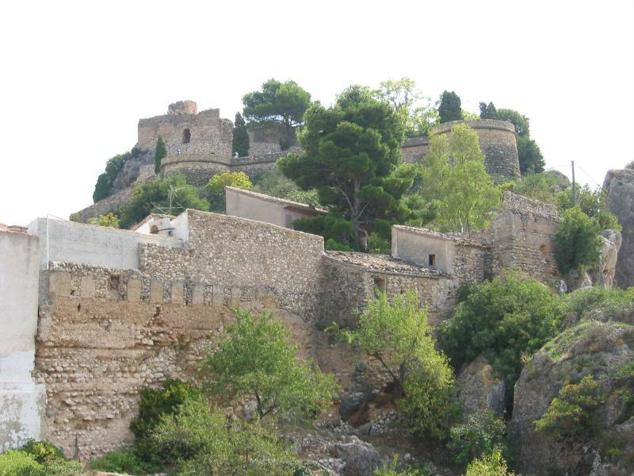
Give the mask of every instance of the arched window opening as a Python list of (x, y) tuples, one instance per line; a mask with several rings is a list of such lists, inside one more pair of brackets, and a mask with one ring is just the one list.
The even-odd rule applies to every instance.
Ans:
[(191, 132), (189, 128), (187, 128), (183, 130), (182, 143), (185, 144), (189, 143), (191, 139)]

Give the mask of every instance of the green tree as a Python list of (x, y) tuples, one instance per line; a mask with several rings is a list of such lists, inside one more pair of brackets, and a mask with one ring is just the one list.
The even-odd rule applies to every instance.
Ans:
[(597, 265), (600, 261), (602, 242), (599, 234), (600, 226), (578, 207), (574, 207), (565, 211), (555, 234), (555, 255), (561, 272), (565, 274), (573, 270), (584, 271)]
[(511, 273), (506, 273), (490, 281), (470, 287), (463, 301), (457, 305), (451, 317), (440, 325), (439, 331), (441, 347), (450, 358), (454, 368), (459, 368), (483, 354), (506, 383), (508, 392), (507, 397), (511, 401), (513, 386), (521, 371), (523, 356), (532, 354), (557, 333), (562, 316), (561, 306), (555, 295), (544, 285), (536, 280), (520, 277)]
[(245, 121), (240, 113), (236, 113), (233, 131), (232, 151), (240, 157), (248, 156), (250, 146), (249, 137)]
[(570, 188), (570, 182), (564, 176), (552, 171), (537, 173), (528, 173), (512, 185), (512, 191), (517, 194), (547, 203), (554, 204), (558, 204), (560, 193)]
[(396, 395), (399, 399), (398, 406), (408, 418), (413, 429), (418, 432), (441, 438), (446, 432), (453, 414), (451, 399), (454, 379), (452, 371), (444, 355), (436, 350), (425, 310), (420, 308), (419, 299), (412, 290), (405, 294), (396, 296), (390, 302), (384, 292), (380, 293), (378, 297), (370, 302), (367, 308), (359, 318), (357, 329), (343, 332), (349, 342), (357, 345), (362, 352), (377, 360), (392, 381)]
[(539, 147), (535, 141), (526, 136), (518, 136), (517, 140), (518, 154), (518, 158), (520, 167), (520, 171), (522, 175), (529, 173), (539, 173), (544, 171), (545, 162), (543, 156)]
[(587, 184), (581, 187), (577, 186), (575, 198), (573, 202), (572, 189), (569, 188), (557, 196), (557, 201), (560, 211), (564, 212), (574, 207), (578, 207), (589, 217), (596, 223), (600, 231), (611, 229), (621, 230), (621, 227), (616, 216), (609, 211), (606, 204), (606, 192), (600, 187), (593, 191)]
[(444, 230), (460, 232), (468, 232), (482, 228), (487, 225), (501, 201), (501, 192), (487, 172), (484, 163), (484, 156), (481, 152), (477, 133), (465, 124), (457, 124), (450, 135), (435, 135), (431, 137), (429, 152), (424, 158), (422, 164), (423, 187), (422, 194), (430, 202), (434, 200), (439, 204), (438, 218), (434, 221)]
[(164, 416), (153, 434), (154, 445), (160, 453), (179, 455), (173, 459), (179, 475), (252, 475), (292, 476), (300, 467), (299, 463), (283, 440), (277, 436), (276, 428), (269, 422), (256, 421), (249, 423), (242, 420), (229, 420), (225, 414), (201, 399), (190, 399), (181, 406), (177, 414)]
[(441, 96), (438, 111), (441, 123), (458, 120), (462, 120), (463, 116), (460, 97), (454, 92), (444, 91)]
[(165, 143), (160, 135), (159, 136), (155, 147), (154, 160), (155, 165), (154, 170), (155, 174), (159, 174), (160, 172), (162, 159), (167, 156), (167, 149)]
[(497, 119), (497, 111), (493, 103), (490, 101), (488, 105), (484, 102), (479, 102), (480, 116), (481, 119)]
[(244, 107), (243, 112), (244, 116), (248, 121), (256, 123), (269, 122), (281, 123), (284, 128), (286, 139), (285, 145), (290, 146), (295, 142), (295, 128), (303, 123), (304, 115), (311, 103), (311, 98), (310, 94), (293, 81), (281, 82), (273, 78), (263, 83), (261, 90), (246, 94), (243, 98)]
[(243, 172), (222, 172), (224, 173), (214, 175), (209, 181), (206, 188), (207, 197), (211, 204), (212, 209), (218, 211), (224, 211), (226, 206), (225, 197), (225, 188), (226, 186), (244, 189), (252, 189), (253, 185), (248, 175)]
[(158, 178), (144, 183), (136, 187), (128, 204), (122, 208), (120, 218), (121, 226), (127, 228), (142, 220), (148, 215), (155, 212), (176, 215), (189, 208), (207, 211), (210, 205), (207, 200), (200, 198), (198, 191), (195, 187), (187, 183), (186, 179), (183, 175), (177, 174), (163, 179)]
[(323, 373), (317, 368), (297, 358), (298, 346), (291, 343), (288, 329), (280, 322), (273, 320), (271, 313), (265, 312), (258, 317), (252, 316), (248, 311), (234, 310), (236, 321), (227, 327), (226, 336), (220, 344), (217, 351), (208, 354), (201, 368), (201, 377), (205, 388), (212, 396), (228, 401), (237, 398), (253, 398), (257, 403), (257, 415), (262, 418), (276, 411), (288, 415), (309, 417), (331, 402), (336, 387), (332, 376)]
[(303, 190), (316, 189), (321, 203), (340, 221), (349, 222), (353, 232), (348, 244), (357, 249), (367, 250), (367, 235), (379, 228), (385, 229), (385, 221), (399, 219), (400, 199), (412, 184), (413, 177), (404, 177), (394, 173), (400, 158), (400, 148), (403, 138), (402, 118), (386, 103), (375, 99), (367, 88), (354, 86), (341, 93), (334, 107), (326, 108), (317, 104), (307, 112), (305, 130), (301, 137), (304, 152), (301, 156), (292, 154), (278, 161), (281, 170)]
[(93, 195), (93, 201), (96, 202), (105, 198), (106, 198), (112, 194), (112, 188), (115, 180), (120, 171), (128, 160), (138, 157), (143, 152), (135, 147), (129, 152), (115, 156), (107, 161), (105, 172), (99, 175)]
[(105, 214), (95, 217), (88, 219), (88, 223), (91, 224), (107, 227), (120, 228), (119, 218), (115, 213), (110, 212)]
[(529, 137), (530, 135), (529, 119), (517, 111), (510, 109), (501, 108), (496, 110), (496, 117), (498, 120), (509, 121), (515, 126), (515, 130), (518, 135), (524, 137)]
[(470, 461), (483, 455), (490, 454), (495, 450), (504, 448), (505, 425), (503, 420), (494, 413), (490, 411), (472, 413), (468, 415), (463, 423), (453, 426), (450, 431), (450, 436), (448, 447), (455, 452), (455, 461), (460, 464), (466, 464)]
[(379, 88), (373, 93), (378, 99), (386, 102), (401, 116), (404, 126), (406, 136), (423, 135), (427, 135), (430, 131), (432, 127), (438, 123), (438, 112), (432, 107), (430, 99), (423, 96), (421, 92), (417, 89), (415, 81), (409, 78), (404, 77), (397, 80), (388, 80), (381, 82)]

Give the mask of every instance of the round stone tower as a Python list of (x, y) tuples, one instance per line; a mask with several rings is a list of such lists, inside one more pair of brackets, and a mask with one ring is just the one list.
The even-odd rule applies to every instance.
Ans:
[[(476, 131), (479, 137), (480, 146), (485, 158), (485, 163), (488, 173), (497, 181), (516, 178), (520, 176), (517, 141), (514, 125), (507, 121), (487, 119), (469, 121), (453, 121), (440, 124), (433, 129), (433, 134), (450, 134), (452, 129), (456, 125), (464, 122)], [(402, 148), (403, 162), (415, 162), (426, 155), (429, 147), (428, 137), (415, 137), (407, 139)]]

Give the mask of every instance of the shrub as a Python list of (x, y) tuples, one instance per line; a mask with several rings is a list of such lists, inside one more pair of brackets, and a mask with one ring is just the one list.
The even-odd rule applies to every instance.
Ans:
[(62, 451), (51, 443), (46, 441), (37, 441), (30, 438), (20, 449), (20, 450), (32, 456), (37, 462), (42, 464), (56, 460), (65, 460), (65, 458)]
[(547, 434), (558, 440), (573, 439), (584, 439), (593, 435), (593, 422), (594, 410), (604, 402), (605, 398), (601, 393), (600, 384), (590, 375), (586, 375), (577, 383), (568, 383), (561, 388), (559, 395), (552, 400), (545, 414), (534, 423), (536, 431)]
[(411, 291), (403, 295), (395, 296), (392, 302), (388, 301), (387, 296), (383, 293), (369, 303), (365, 312), (360, 316), (357, 330), (343, 332), (349, 342), (357, 344), (364, 353), (378, 360), (386, 373), (392, 380), (393, 385), (402, 396), (398, 403), (400, 408), (408, 418), (412, 427), (416, 432), (429, 434), (436, 437), (442, 437), (448, 427), (452, 412), (451, 396), (453, 385), (453, 374), (444, 355), (436, 350), (425, 310), (419, 307), (419, 301), (415, 293)]
[(427, 463), (420, 465), (413, 466), (411, 465), (404, 465), (400, 464), (396, 456), (390, 463), (374, 471), (373, 476), (432, 476), (436, 474), (433, 466)]
[[(180, 405), (191, 399), (199, 398), (199, 392), (190, 385), (178, 380), (169, 379), (164, 382), (161, 389), (145, 388), (141, 391), (138, 415), (132, 420), (130, 427), (136, 438), (135, 444), (137, 453), (142, 460), (150, 462), (157, 461), (166, 461), (165, 456), (156, 452), (152, 445), (152, 441), (150, 437), (152, 432), (163, 416), (176, 413)], [(113, 462), (122, 461), (130, 455), (127, 451), (117, 452), (105, 462)], [(131, 459), (130, 463), (135, 463)]]
[(586, 184), (585, 186), (577, 188), (574, 202), (572, 195), (572, 189), (568, 189), (564, 191), (557, 196), (557, 202), (561, 212), (577, 207), (597, 224), (599, 231), (607, 229), (622, 230), (617, 218), (608, 209), (606, 205), (606, 195), (605, 191), (599, 188), (593, 192)]
[(222, 172), (224, 173), (214, 175), (209, 181), (206, 188), (206, 191), (208, 198), (212, 204), (214, 210), (220, 211), (224, 211), (225, 207), (225, 187), (229, 186), (232, 187), (244, 189), (250, 189), (254, 187), (248, 175), (243, 172)]
[(559, 195), (562, 191), (570, 186), (568, 183), (555, 173), (547, 172), (541, 173), (531, 173), (526, 175), (520, 180), (512, 184), (512, 191), (517, 194), (552, 204), (557, 204)]
[(105, 198), (112, 194), (112, 186), (118, 174), (128, 160), (138, 157), (142, 152), (140, 149), (134, 148), (131, 151), (114, 157), (108, 160), (106, 165), (105, 172), (99, 175), (93, 195), (93, 201), (96, 202)]
[(179, 470), (179, 474), (200, 474), (217, 475), (232, 474), (257, 475), (261, 474), (274, 475), (292, 475), (298, 466), (296, 459), (276, 435), (276, 429), (270, 425), (265, 425), (260, 421), (249, 423), (239, 420), (233, 421), (201, 399), (187, 400), (177, 414), (164, 416), (154, 432), (153, 438), (158, 451), (176, 455), (174, 462)]
[(89, 224), (97, 225), (107, 227), (120, 228), (120, 225), (118, 216), (111, 212), (104, 214), (97, 217), (91, 218), (88, 221)]
[(133, 449), (124, 448), (110, 452), (99, 458), (91, 462), (90, 467), (95, 470), (118, 473), (137, 475), (149, 474), (159, 472), (161, 468), (159, 465), (150, 463), (141, 459)]
[(573, 270), (584, 271), (597, 265), (600, 259), (602, 243), (599, 233), (600, 229), (598, 224), (590, 218), (578, 206), (565, 211), (561, 222), (557, 228), (555, 235), (555, 255), (561, 272), (565, 274)]
[(564, 297), (564, 305), (567, 313), (571, 313), (578, 318), (589, 316), (597, 318), (607, 317), (625, 322), (628, 322), (626, 318), (619, 319), (620, 315), (629, 314), (634, 314), (634, 287), (627, 289), (605, 289), (597, 287), (578, 289)]
[(509, 393), (506, 397), (511, 401), (512, 390), (521, 370), (523, 356), (532, 354), (557, 333), (562, 316), (561, 306), (556, 296), (543, 284), (533, 279), (521, 277), (515, 274), (507, 272), (491, 281), (472, 286), (467, 290), (468, 294), (465, 300), (456, 307), (451, 318), (441, 324), (439, 330), (441, 347), (451, 359), (454, 368), (459, 368), (483, 353), (498, 374), (505, 379)]
[(42, 465), (36, 461), (34, 456), (23, 451), (10, 450), (0, 455), (0, 476), (44, 476), (44, 469)]
[[(0, 476), (79, 476), (82, 471), (82, 466), (79, 462), (66, 460), (61, 456), (57, 456), (53, 446), (48, 443), (42, 442), (34, 442), (29, 446), (29, 450), (36, 454), (35, 455), (22, 450), (13, 450), (0, 454)], [(42, 463), (37, 461), (38, 457), (42, 459)]]
[(256, 401), (258, 417), (262, 418), (276, 411), (295, 416), (313, 416), (323, 407), (331, 403), (336, 387), (333, 376), (322, 372), (297, 357), (299, 347), (291, 343), (289, 330), (280, 322), (274, 321), (271, 312), (266, 312), (257, 317), (244, 310), (234, 310), (236, 321), (227, 327), (225, 336), (215, 352), (208, 354), (201, 368), (201, 377), (204, 383), (204, 388), (213, 396), (226, 401), (236, 398), (251, 398)]
[(450, 434), (449, 448), (455, 452), (455, 459), (457, 463), (465, 464), (474, 459), (493, 452), (496, 449), (501, 449), (504, 444), (504, 440), (505, 426), (503, 421), (496, 415), (492, 412), (487, 411), (480, 413), (475, 413), (468, 415), (464, 423), (451, 427)]
[(515, 476), (507, 467), (507, 465), (500, 451), (496, 449), (494, 452), (472, 461), (467, 467), (465, 476)]

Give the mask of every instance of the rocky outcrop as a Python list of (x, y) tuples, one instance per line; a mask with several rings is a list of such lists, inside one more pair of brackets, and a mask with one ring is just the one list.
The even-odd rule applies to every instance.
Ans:
[(373, 474), (375, 470), (382, 466), (383, 461), (380, 455), (372, 445), (353, 436), (349, 442), (337, 444), (335, 447), (336, 456), (341, 459), (345, 464), (342, 474), (344, 476), (365, 476)]
[(617, 216), (619, 222), (622, 226), (622, 245), (619, 251), (617, 260), (615, 278), (616, 284), (620, 287), (629, 287), (634, 285), (634, 169), (625, 169), (623, 170), (609, 170), (604, 181), (603, 187), (606, 193), (606, 200), (609, 210)]
[(492, 367), (488, 362), (485, 357), (481, 355), (463, 369), (458, 376), (456, 381), (457, 395), (466, 413), (480, 412), (490, 410), (501, 416), (505, 413), (505, 391), (506, 387), (504, 381), (494, 376), (494, 372)]
[(622, 236), (620, 232), (616, 230), (604, 230), (601, 235), (602, 242), (601, 257), (600, 263), (596, 270), (591, 273), (591, 277), (594, 284), (607, 289), (613, 288), (619, 251), (622, 245)]
[[(632, 397), (634, 390), (634, 326), (615, 321), (601, 322), (592, 319), (581, 321), (578, 325), (564, 332), (543, 347), (524, 368), (515, 387), (513, 415), (510, 427), (511, 438), (517, 449), (523, 474), (537, 475), (556, 474), (569, 475), (590, 474), (594, 466), (596, 474), (601, 474), (599, 468), (610, 468), (610, 475), (630, 475), (634, 469), (634, 415), (632, 405)], [(558, 439), (535, 430), (535, 422), (546, 413), (552, 401), (566, 384), (577, 383), (586, 375), (591, 375), (598, 384), (601, 402), (592, 412), (592, 428), (583, 430), (573, 438)]]

